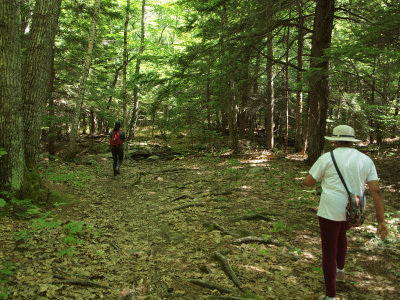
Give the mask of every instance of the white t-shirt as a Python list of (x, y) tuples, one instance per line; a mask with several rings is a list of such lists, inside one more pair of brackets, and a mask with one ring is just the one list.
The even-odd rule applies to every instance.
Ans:
[[(348, 202), (347, 192), (334, 166), (330, 153), (329, 152), (322, 155), (313, 165), (309, 172), (312, 177), (317, 181), (321, 181), (322, 191), (320, 202), (317, 215), (330, 220), (339, 221), (346, 221), (346, 206)], [(369, 157), (355, 149), (344, 147), (339, 147), (333, 151), (337, 165), (350, 192), (363, 196), (365, 189), (365, 184), (370, 181), (378, 180), (376, 169), (374, 163)]]

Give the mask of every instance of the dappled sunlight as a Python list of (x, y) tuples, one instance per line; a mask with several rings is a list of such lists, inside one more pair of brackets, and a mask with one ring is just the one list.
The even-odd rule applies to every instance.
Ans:
[(252, 271), (260, 273), (266, 273), (266, 270), (258, 266), (249, 265), (245, 265), (243, 266), (244, 268), (245, 269), (249, 271)]
[(253, 188), (250, 186), (245, 186), (247, 185), (239, 187), (243, 190), (249, 190)]

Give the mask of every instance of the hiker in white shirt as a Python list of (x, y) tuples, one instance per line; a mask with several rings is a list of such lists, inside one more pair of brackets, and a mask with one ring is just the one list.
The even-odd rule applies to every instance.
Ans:
[[(319, 297), (319, 299), (335, 299), (336, 293), (336, 281), (344, 281), (344, 267), (347, 248), (347, 240), (346, 233), (349, 228), (349, 224), (346, 220), (346, 208), (348, 201), (348, 194), (337, 172), (331, 157), (330, 153), (325, 153), (315, 162), (304, 180), (305, 185), (310, 186), (321, 180), (322, 192), (318, 212), (321, 236), (323, 268), (326, 290), (326, 294)], [(338, 125), (333, 130), (333, 136), (324, 138), (335, 143), (334, 156), (348, 189), (353, 193), (359, 195), (364, 195), (366, 183), (368, 186), (372, 197), (375, 203), (376, 216), (378, 223), (377, 234), (383, 239), (387, 236), (388, 232), (384, 219), (384, 201), (379, 186), (379, 181), (375, 166), (372, 160), (366, 155), (351, 147), (354, 142), (361, 142), (355, 138), (354, 131), (352, 127), (345, 125)]]

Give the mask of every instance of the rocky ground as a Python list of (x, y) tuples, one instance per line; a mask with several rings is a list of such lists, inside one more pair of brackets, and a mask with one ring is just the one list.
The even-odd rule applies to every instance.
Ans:
[[(87, 155), (82, 163), (65, 163), (60, 160), (43, 162), (42, 169), (46, 182), (58, 200), (49, 215), (31, 213), (35, 218), (17, 220), (9, 215), (1, 216), (0, 241), (0, 268), (12, 270), (12, 275), (3, 275), (10, 299), (151, 299), (316, 299), (324, 290), (321, 263), (318, 222), (316, 216), (319, 189), (307, 189), (301, 183), (309, 167), (299, 157), (253, 152), (236, 158), (219, 154), (153, 156), (125, 160), (119, 176), (113, 178), (109, 156)], [(400, 224), (399, 179), (400, 162), (398, 149), (391, 149), (384, 153), (373, 152), (384, 190), (390, 237), (383, 242), (376, 238), (373, 202), (370, 198), (366, 224), (349, 232), (349, 248), (346, 268), (348, 282), (338, 285), (338, 299), (395, 299), (400, 297)]]

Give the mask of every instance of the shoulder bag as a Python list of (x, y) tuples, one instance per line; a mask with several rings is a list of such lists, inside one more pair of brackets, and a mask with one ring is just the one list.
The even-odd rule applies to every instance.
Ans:
[(330, 153), (336, 170), (345, 188), (348, 195), (348, 203), (346, 207), (346, 219), (349, 223), (350, 226), (355, 227), (360, 226), (363, 224), (365, 217), (364, 213), (366, 200), (365, 199), (365, 193), (362, 196), (351, 193), (348, 188), (338, 167), (332, 150)]

